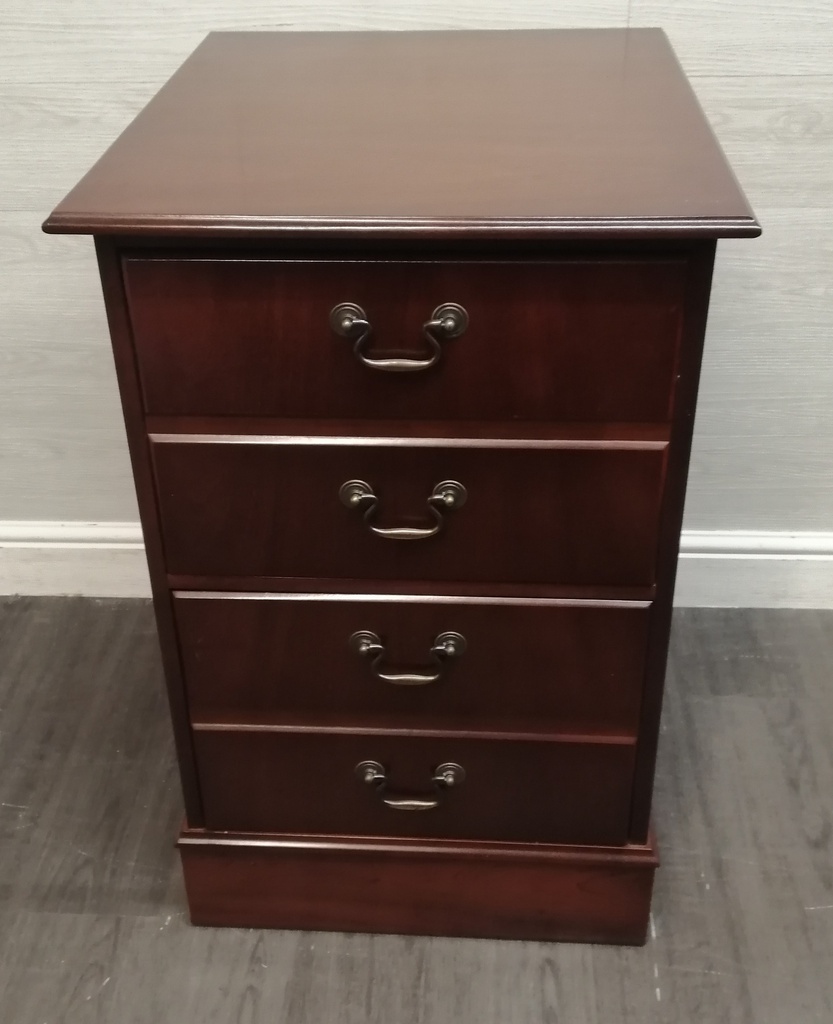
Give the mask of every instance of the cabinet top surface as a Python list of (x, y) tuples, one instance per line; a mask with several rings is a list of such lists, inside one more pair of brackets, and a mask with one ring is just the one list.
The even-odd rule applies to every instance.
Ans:
[(480, 235), (494, 237), (753, 236), (759, 228), (663, 33), (658, 29), (338, 33), (211, 33), (45, 222), (46, 231), (103, 234), (215, 235), (430, 236)]

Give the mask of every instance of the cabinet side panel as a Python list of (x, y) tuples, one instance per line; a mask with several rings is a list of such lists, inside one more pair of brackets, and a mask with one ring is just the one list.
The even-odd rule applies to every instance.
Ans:
[(204, 820), (198, 783), (174, 621), (171, 595), (168, 589), (156, 498), (151, 468), (149, 444), (144, 425), (141, 394), (121, 273), (118, 241), (96, 237), (95, 242), (133, 473), (149, 568), (152, 592), (187, 818), (191, 825), (200, 826)]
[(648, 835), (657, 746), (671, 622), (673, 598), (704, 339), (716, 243), (709, 241), (692, 247), (690, 256), (680, 363), (658, 543), (656, 599), (652, 611), (645, 682), (641, 712), (634, 782), (630, 837), (631, 843), (645, 843)]

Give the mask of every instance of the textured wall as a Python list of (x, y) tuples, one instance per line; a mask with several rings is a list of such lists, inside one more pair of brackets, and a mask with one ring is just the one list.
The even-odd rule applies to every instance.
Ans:
[(570, 0), (557, 4), (540, 0), (444, 0), (301, 2), (154, 0), (4, 0), (0, 26), (0, 281), (0, 520), (133, 520), (137, 516), (90, 239), (41, 236), (40, 221), (210, 29), (346, 29), (481, 28), (661, 25), (666, 29), (765, 229), (761, 240), (720, 243), (686, 526), (696, 530), (830, 530), (833, 499), (833, 191), (833, 6), (826, 0), (800, 0), (792, 5), (765, 0)]

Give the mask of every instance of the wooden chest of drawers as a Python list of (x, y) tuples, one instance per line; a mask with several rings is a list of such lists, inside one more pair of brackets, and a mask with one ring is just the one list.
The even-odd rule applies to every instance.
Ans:
[(94, 234), (146, 541), (186, 807), (180, 847), (194, 923), (640, 942), (645, 937), (655, 860), (649, 813), (678, 542), (715, 240), (760, 232), (660, 31), (211, 35), (49, 219), (45, 230)]

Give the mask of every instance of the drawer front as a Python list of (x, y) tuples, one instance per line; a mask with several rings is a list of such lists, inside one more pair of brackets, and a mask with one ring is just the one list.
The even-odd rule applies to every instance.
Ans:
[(269, 723), (302, 720), (314, 725), (334, 720), (391, 722), (473, 729), (525, 729), (580, 733), (603, 732), (636, 735), (650, 608), (646, 605), (596, 606), (540, 601), (493, 602), (453, 599), (334, 600), (315, 595), (222, 598), (179, 595), (174, 604), (191, 717), (196, 722)]
[[(564, 743), (536, 740), (501, 740), (390, 735), (197, 730), (194, 735), (207, 828), (217, 830), (370, 835), (545, 842), (620, 844), (626, 842), (633, 763), (633, 745), (615, 743)], [(445, 790), (431, 781), (439, 765), (459, 764), (465, 772), (464, 780)], [(388, 784), (367, 784), (355, 772), (358, 764), (371, 760), (384, 768)], [(392, 809), (383, 800), (438, 800), (435, 808), (419, 810)]]
[[(160, 440), (152, 445), (168, 571), (180, 575), (254, 576), (625, 585), (647, 585), (653, 582), (665, 449), (469, 449), (441, 445), (406, 448), (375, 444), (298, 444), (288, 443), (194, 443)], [(457, 481), (466, 489), (465, 503), (450, 510), (440, 501), (428, 502), (444, 481)], [(345, 482), (362, 480), (378, 500), (350, 508), (343, 502)], [(427, 532), (440, 528), (434, 536), (406, 540), (377, 535), (373, 530), (415, 530)]]
[[(333, 418), (661, 421), (669, 420), (683, 308), (686, 272), (685, 261), (590, 259), (554, 262), (373, 262), (128, 258), (123, 267), (146, 411), (158, 415), (222, 415)], [(470, 322), (464, 332), (448, 340), (439, 332), (440, 360), (430, 368), (395, 373), (364, 365), (353, 352), (356, 335), (340, 336), (330, 326), (331, 309), (347, 301), (362, 308), (372, 329), (361, 351), (367, 360), (397, 358), (425, 362), (433, 350), (423, 327), (441, 304), (454, 303), (465, 308)]]

